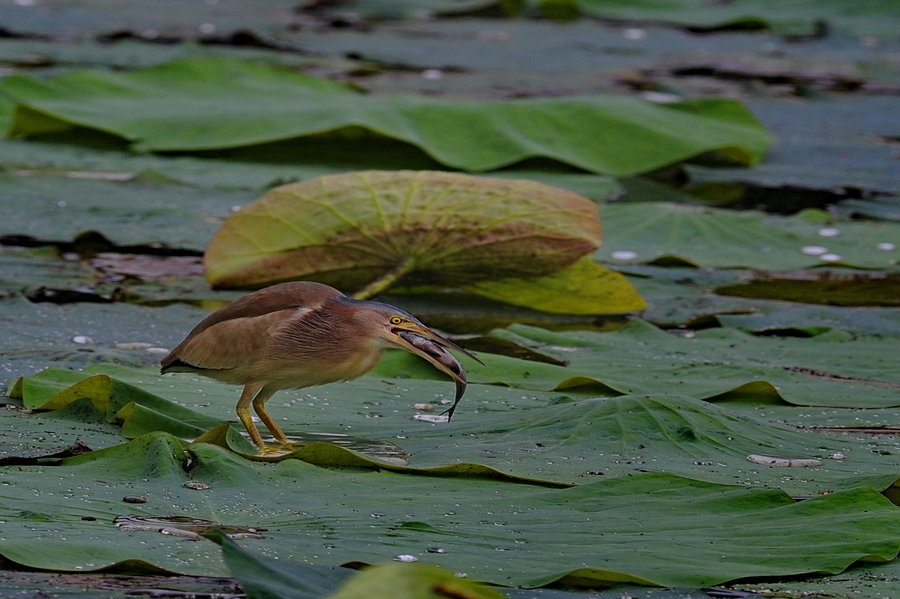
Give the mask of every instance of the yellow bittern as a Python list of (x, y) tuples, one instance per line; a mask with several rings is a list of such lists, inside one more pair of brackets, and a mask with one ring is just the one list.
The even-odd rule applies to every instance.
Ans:
[(256, 446), (264, 450), (265, 444), (251, 417), (250, 405), (276, 440), (287, 447), (291, 443), (267, 411), (264, 403), (279, 390), (300, 388), (356, 378), (373, 369), (387, 347), (399, 347), (423, 358), (451, 377), (456, 383), (456, 399), (446, 413), (451, 417), (467, 386), (466, 372), (458, 360), (444, 348), (455, 349), (476, 360), (475, 356), (431, 330), (406, 311), (384, 303), (352, 299), (330, 286), (313, 282), (292, 282), (275, 285), (246, 295), (205, 318), (161, 362), (161, 372), (190, 372), (244, 387), (236, 407), (237, 414)]

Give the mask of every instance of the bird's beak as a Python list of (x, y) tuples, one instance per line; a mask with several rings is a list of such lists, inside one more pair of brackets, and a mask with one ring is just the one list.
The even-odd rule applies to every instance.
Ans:
[(450, 420), (458, 403), (463, 396), (467, 386), (467, 373), (457, 358), (444, 348), (454, 349), (483, 364), (476, 356), (421, 324), (409, 322), (391, 329), (394, 343), (401, 348), (421, 357), (452, 378), (456, 384), (456, 396), (453, 404), (445, 413)]

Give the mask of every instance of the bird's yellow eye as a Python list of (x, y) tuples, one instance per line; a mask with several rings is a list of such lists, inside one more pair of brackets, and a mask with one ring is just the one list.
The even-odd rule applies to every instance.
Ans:
[(403, 323), (404, 319), (401, 318), (401, 317), (395, 316), (390, 319), (391, 324), (398, 325), (402, 323)]

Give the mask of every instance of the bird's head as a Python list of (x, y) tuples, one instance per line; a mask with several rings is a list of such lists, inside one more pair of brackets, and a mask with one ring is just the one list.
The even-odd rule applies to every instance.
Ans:
[(459, 360), (446, 348), (456, 350), (482, 364), (476, 356), (430, 329), (409, 313), (396, 307), (378, 302), (351, 300), (360, 309), (355, 316), (364, 333), (371, 335), (383, 347), (397, 347), (421, 357), (452, 378), (456, 384), (456, 396), (453, 404), (446, 413), (450, 419), (468, 384), (466, 372)]

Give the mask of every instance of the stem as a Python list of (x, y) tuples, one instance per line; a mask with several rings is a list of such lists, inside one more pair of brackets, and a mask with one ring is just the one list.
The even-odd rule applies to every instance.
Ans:
[(362, 300), (370, 298), (384, 291), (393, 285), (402, 277), (414, 269), (415, 264), (414, 259), (410, 257), (403, 260), (396, 264), (393, 268), (371, 282), (363, 288), (352, 295), (353, 298)]

